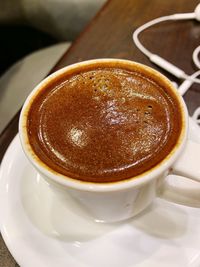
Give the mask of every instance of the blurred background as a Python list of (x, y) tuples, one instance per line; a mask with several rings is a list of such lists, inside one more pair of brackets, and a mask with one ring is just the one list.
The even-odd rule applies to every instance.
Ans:
[(0, 53), (0, 134), (11, 119), (20, 108), (26, 97), (36, 84), (46, 76), (62, 55), (94, 16), (107, 0), (15, 0), (0, 0), (0, 33), (1, 31)]

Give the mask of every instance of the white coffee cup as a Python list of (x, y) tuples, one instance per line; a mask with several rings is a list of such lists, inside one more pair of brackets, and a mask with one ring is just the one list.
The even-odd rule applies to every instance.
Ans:
[[(101, 221), (110, 222), (114, 222), (124, 220), (132, 217), (145, 209), (153, 200), (157, 195), (158, 187), (165, 177), (170, 173), (181, 175), (200, 182), (200, 144), (195, 143), (187, 139), (188, 123), (188, 112), (185, 104), (181, 96), (168, 79), (158, 72), (144, 65), (127, 60), (111, 59), (98, 59), (78, 63), (68, 66), (56, 72), (49, 76), (36, 86), (25, 102), (21, 112), (19, 124), (19, 133), (22, 147), (27, 157), (40, 174), (49, 184), (56, 193), (61, 195), (70, 194), (81, 206), (85, 211), (89, 213), (92, 217)], [(52, 82), (55, 78), (68, 72), (72, 72), (81, 66), (93, 65), (101, 63), (102, 62), (107, 63), (126, 64), (130, 65), (134, 68), (143, 69), (156, 79), (156, 77), (161, 80), (168, 88), (174, 92), (180, 104), (183, 123), (180, 136), (173, 150), (166, 156), (164, 160), (148, 171), (133, 178), (117, 182), (105, 183), (96, 183), (79, 181), (62, 175), (52, 170), (42, 162), (34, 152), (29, 142), (27, 131), (27, 115), (33, 99), (37, 93), (41, 91), (44, 85)]]

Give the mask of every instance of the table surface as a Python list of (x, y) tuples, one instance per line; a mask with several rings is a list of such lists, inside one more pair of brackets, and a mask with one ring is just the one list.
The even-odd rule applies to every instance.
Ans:
[[(135, 29), (146, 22), (157, 17), (176, 13), (193, 12), (200, 0), (169, 0), (165, 1), (157, 0), (109, 0), (98, 13), (69, 49), (63, 56), (52, 70), (52, 72), (72, 63), (94, 58), (121, 58), (133, 60), (150, 66), (158, 70), (175, 82), (180, 83), (180, 81), (176, 79), (161, 69), (151, 63), (136, 47), (132, 41), (132, 34)], [(168, 60), (184, 70), (187, 74), (192, 74), (196, 69), (191, 59), (193, 50), (199, 45), (200, 35), (200, 27), (198, 22), (193, 20), (186, 20), (188, 21), (167, 22), (157, 25), (147, 30), (141, 34), (141, 39), (147, 48)], [(0, 162), (9, 144), (18, 131), (18, 125), (19, 111), (0, 136)], [(184, 97), (190, 114), (200, 105), (200, 94), (198, 84), (194, 84)], [(0, 267), (11, 267), (18, 266), (7, 249), (1, 237), (0, 238)]]

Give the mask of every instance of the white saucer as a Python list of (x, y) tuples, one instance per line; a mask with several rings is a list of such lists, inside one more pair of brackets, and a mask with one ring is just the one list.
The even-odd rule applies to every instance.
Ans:
[[(1, 166), (0, 175), (0, 227), (3, 238), (12, 254), (21, 267), (112, 267), (186, 267), (200, 267), (200, 208), (185, 207), (159, 198), (142, 214), (124, 223), (104, 224), (94, 222), (83, 214), (70, 198), (67, 206), (53, 194), (48, 186), (32, 168), (22, 152), (18, 136), (16, 136), (8, 149)], [(190, 120), (190, 137), (200, 143), (200, 128)], [(200, 196), (200, 184), (188, 182), (189, 186), (197, 188)]]

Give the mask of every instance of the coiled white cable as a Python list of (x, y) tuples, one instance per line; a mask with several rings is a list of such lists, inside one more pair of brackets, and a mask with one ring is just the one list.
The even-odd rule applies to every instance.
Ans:
[(141, 32), (152, 26), (161, 22), (163, 22), (171, 19), (171, 16), (163, 16), (165, 17), (157, 18), (146, 23), (135, 30), (133, 34), (133, 40), (135, 44), (141, 52), (146, 55), (146, 56), (150, 58), (153, 54), (154, 53), (152, 53), (141, 44), (141, 42), (140, 42), (138, 37)]
[[(180, 79), (192, 81), (190, 82), (195, 83), (200, 83), (200, 79), (195, 78), (195, 76), (186, 74), (183, 70), (177, 67), (168, 61), (161, 57), (157, 55), (152, 53), (142, 45), (139, 39), (139, 34), (143, 31), (154, 25), (165, 21), (176, 20), (180, 20), (195, 19), (199, 20), (199, 16), (197, 18), (197, 14), (198, 16), (199, 14), (199, 10), (198, 13), (190, 13), (176, 14), (157, 18), (146, 23), (135, 30), (132, 37), (135, 44), (141, 52), (142, 52), (154, 63), (160, 67), (164, 69), (175, 76)], [(200, 63), (198, 59), (198, 54), (200, 51), (200, 47), (197, 49), (195, 49), (193, 58), (195, 58), (194, 64), (199, 68), (200, 68)], [(197, 5), (198, 9), (199, 9), (200, 5)]]

